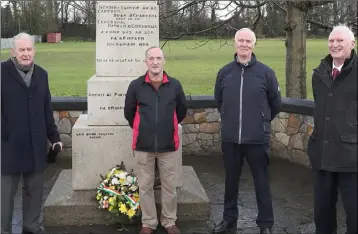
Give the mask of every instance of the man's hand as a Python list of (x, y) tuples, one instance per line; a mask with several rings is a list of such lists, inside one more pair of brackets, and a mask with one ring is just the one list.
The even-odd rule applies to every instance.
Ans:
[(63, 148), (63, 143), (61, 142), (57, 142), (52, 145), (52, 150), (54, 150), (55, 146), (58, 145), (60, 146), (62, 152)]

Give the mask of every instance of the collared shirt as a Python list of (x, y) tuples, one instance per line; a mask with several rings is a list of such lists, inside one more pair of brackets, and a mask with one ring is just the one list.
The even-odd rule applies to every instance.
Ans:
[(337, 67), (337, 65), (336, 67), (333, 61), (332, 64), (332, 75), (333, 73), (334, 68), (337, 68), (340, 73), (343, 66), (343, 64)]

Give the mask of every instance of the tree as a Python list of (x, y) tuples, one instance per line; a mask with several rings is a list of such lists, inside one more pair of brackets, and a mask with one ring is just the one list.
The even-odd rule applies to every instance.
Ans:
[[(286, 2), (285, 1), (286, 9), (285, 9), (276, 3), (286, 14), (286, 23), (285, 27), (286, 33), (286, 39), (285, 43), (286, 49), (286, 65), (285, 69), (286, 73), (286, 96), (305, 99), (307, 98), (306, 79), (306, 43), (307, 33), (308, 11), (315, 6), (319, 6), (330, 3), (326, 1), (290, 1)], [(318, 23), (315, 23), (328, 28), (332, 27)], [(310, 21), (312, 23), (316, 22)]]
[[(227, 19), (223, 20), (217, 20), (204, 29), (198, 30), (194, 30), (191, 26), (187, 26), (190, 30), (182, 31), (173, 36), (163, 38), (167, 40), (175, 40), (187, 35), (199, 35), (205, 32), (212, 32), (223, 27), (236, 30), (234, 26), (236, 19), (241, 18), (240, 22), (250, 27), (255, 31), (261, 31), (264, 20), (260, 19), (263, 17), (264, 7), (267, 13), (275, 12), (271, 4), (275, 5), (279, 9), (286, 14), (286, 21), (284, 27), (286, 34), (285, 42), (286, 50), (286, 97), (307, 98), (306, 81), (306, 49), (307, 27), (308, 23), (321, 29), (328, 30), (332, 30), (332, 25), (327, 22), (321, 22), (308, 18), (308, 12), (316, 7), (331, 4), (335, 1), (291, 1), (281, 2), (277, 1), (273, 2), (259, 1), (238, 1), (232, 1), (223, 9), (228, 9), (228, 5), (235, 6), (232, 11), (233, 15)], [(165, 17), (169, 17), (180, 14), (188, 8), (205, 1), (195, 0), (197, 1), (187, 1), (181, 6)], [(256, 10), (256, 14), (252, 14), (252, 10)], [(211, 13), (213, 7), (211, 4)], [(216, 6), (218, 11), (220, 7)]]

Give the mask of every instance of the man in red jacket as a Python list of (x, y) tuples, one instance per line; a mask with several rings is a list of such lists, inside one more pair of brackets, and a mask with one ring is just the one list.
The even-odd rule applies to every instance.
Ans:
[(187, 109), (185, 96), (180, 82), (163, 71), (165, 60), (162, 50), (156, 47), (151, 47), (146, 52), (145, 62), (148, 68), (147, 73), (132, 81), (129, 86), (126, 95), (124, 111), (125, 116), (133, 130), (133, 138), (132, 147), (135, 152), (137, 160), (137, 173), (139, 185), (139, 190), (142, 215), (142, 229), (140, 234), (150, 234), (154, 232), (158, 224), (153, 187), (155, 175), (155, 160), (157, 158), (161, 184), (161, 203), (162, 207), (160, 221), (162, 226), (166, 229), (169, 234), (176, 234), (181, 233), (175, 224), (177, 218), (176, 214), (177, 210), (177, 199), (175, 177), (177, 159), (174, 152), (179, 149), (179, 143), (178, 124), (185, 118)]

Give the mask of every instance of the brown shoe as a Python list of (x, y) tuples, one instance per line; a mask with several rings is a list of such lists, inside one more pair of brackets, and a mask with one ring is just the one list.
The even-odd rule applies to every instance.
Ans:
[(172, 226), (171, 226), (167, 228), (166, 227), (166, 231), (169, 233), (167, 234), (180, 234), (180, 230), (174, 225)]
[(154, 230), (148, 227), (143, 227), (140, 232), (139, 234), (153, 234)]

